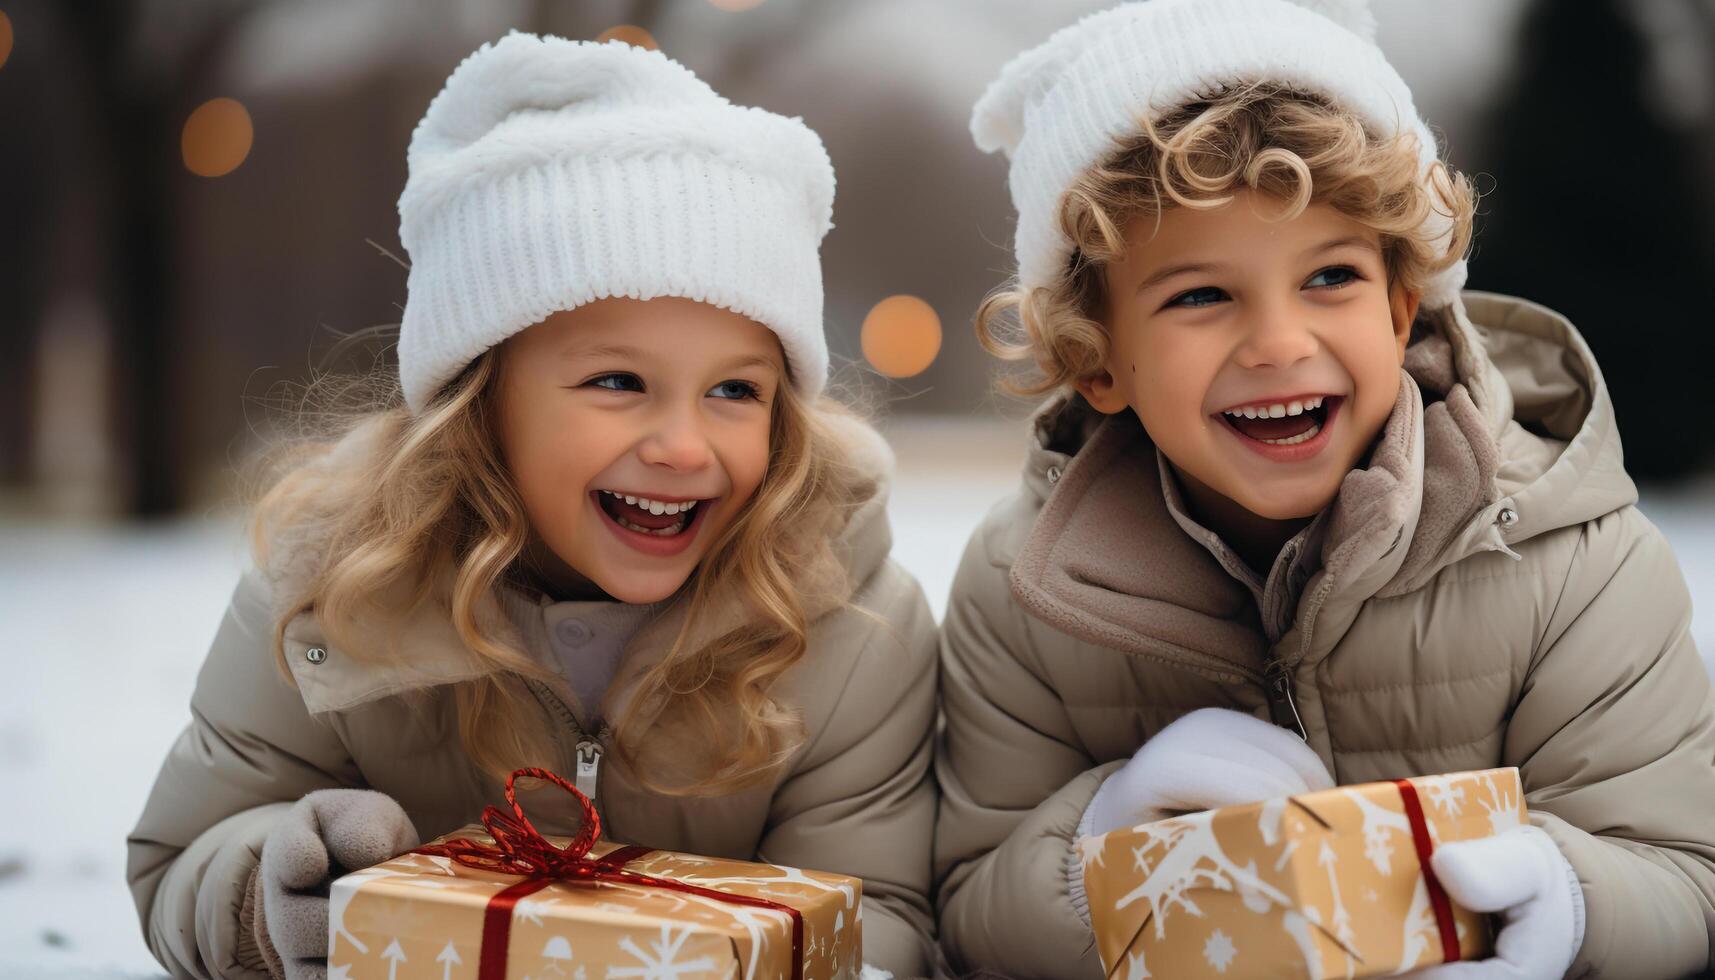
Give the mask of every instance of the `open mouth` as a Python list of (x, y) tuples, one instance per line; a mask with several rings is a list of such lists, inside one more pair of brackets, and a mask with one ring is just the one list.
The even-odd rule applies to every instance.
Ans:
[(700, 499), (667, 501), (609, 490), (600, 490), (595, 493), (598, 506), (607, 517), (624, 530), (657, 538), (670, 539), (683, 535), (695, 525), (710, 501)]
[(1284, 448), (1296, 446), (1315, 440), (1325, 431), (1344, 400), (1343, 396), (1320, 395), (1283, 403), (1247, 405), (1219, 412), (1219, 417), (1242, 437), (1264, 446)]

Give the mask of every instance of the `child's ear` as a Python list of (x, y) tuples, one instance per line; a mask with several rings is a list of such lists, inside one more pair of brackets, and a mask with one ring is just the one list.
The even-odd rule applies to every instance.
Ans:
[(1074, 381), (1073, 386), (1094, 409), (1105, 414), (1115, 414), (1128, 407), (1128, 402), (1124, 394), (1120, 390), (1111, 372), (1103, 369), (1099, 373)]
[(1421, 298), (1421, 292), (1408, 290), (1396, 284), (1389, 289), (1390, 311), (1399, 360), (1403, 366), (1406, 349), (1409, 343)]

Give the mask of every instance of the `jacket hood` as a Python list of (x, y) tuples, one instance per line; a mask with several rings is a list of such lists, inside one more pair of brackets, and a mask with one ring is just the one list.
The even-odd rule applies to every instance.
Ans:
[[(420, 597), (409, 583), (395, 583), (373, 597), (374, 615), (356, 624), (349, 645), (362, 648), (362, 656), (343, 655), (331, 646), (314, 612), (297, 613), (287, 624), (286, 637), (306, 645), (325, 647), (330, 654), (319, 664), (287, 658), (296, 683), (311, 713), (342, 711), (379, 698), (474, 679), (497, 671), (496, 665), (472, 653), (452, 623), (450, 613), (455, 569), (441, 569)], [(856, 419), (836, 415), (828, 417), (856, 485), (850, 514), (811, 513), (799, 524), (824, 534), (831, 523), (835, 528), (831, 561), (802, 571), (802, 592), (810, 619), (841, 605), (886, 561), (892, 545), (886, 505), (895, 463), (890, 447), (870, 426)], [(275, 615), (283, 615), (288, 597), (301, 595), (326, 556), (327, 542), (300, 527), (282, 532), (272, 544), (270, 561), (260, 570), (276, 599)], [(614, 681), (616, 691), (666, 653), (684, 626), (690, 604), (688, 590), (683, 589), (633, 635)], [(538, 604), (545, 599), (506, 583), (476, 603), (478, 628), (523, 649), (525, 643), (505, 605)], [(717, 596), (686, 638), (688, 645), (702, 644), (743, 623), (748, 613), (738, 596)], [(329, 461), (365, 449), (351, 443), (361, 437), (361, 429), (334, 449)]]
[[(1590, 521), (1637, 502), (1637, 488), (1624, 468), (1623, 449), (1612, 402), (1596, 358), (1579, 332), (1562, 314), (1527, 300), (1485, 292), (1467, 292), (1454, 326), (1477, 342), (1461, 360), (1461, 378), (1480, 379), (1485, 422), (1501, 450), (1494, 479), (1498, 505), (1512, 509), (1517, 521), (1505, 534), (1513, 542)], [(1450, 544), (1455, 550), (1478, 533), (1478, 522), (1470, 522)]]

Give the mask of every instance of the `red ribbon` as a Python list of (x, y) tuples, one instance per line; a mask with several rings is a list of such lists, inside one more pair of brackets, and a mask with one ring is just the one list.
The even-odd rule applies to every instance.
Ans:
[(1395, 781), (1400, 792), (1441, 939), (1444, 957), (1443, 962), (1453, 962), (1461, 959), (1461, 952), (1450, 900), (1433, 869), (1431, 861), (1433, 846), (1420, 800), (1415, 786), (1408, 780)]
[[(780, 902), (706, 888), (678, 880), (656, 877), (627, 869), (623, 866), (653, 851), (649, 847), (625, 846), (599, 858), (588, 858), (588, 852), (600, 836), (601, 822), (592, 802), (574, 786), (551, 771), (534, 767), (515, 770), (506, 779), (505, 797), (513, 812), (509, 814), (492, 805), (485, 807), (481, 822), (495, 843), (485, 844), (465, 837), (415, 849), (414, 853), (447, 857), (479, 870), (524, 878), (494, 895), (485, 909), (478, 980), (505, 980), (512, 911), (519, 900), (556, 882), (583, 883), (613, 882), (665, 889), (788, 914), (793, 924), (792, 980), (802, 980), (804, 929), (802, 911)], [(582, 819), (579, 834), (564, 847), (556, 847), (539, 833), (516, 800), (514, 781), (521, 776), (550, 781), (573, 795), (581, 805)]]

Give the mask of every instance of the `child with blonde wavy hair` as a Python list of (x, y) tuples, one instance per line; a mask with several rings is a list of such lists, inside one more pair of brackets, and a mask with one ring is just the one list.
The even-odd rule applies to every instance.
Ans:
[[(1432, 868), (1458, 903), (1501, 917), (1493, 958), (1426, 968), (1440, 977), (1683, 976), (1709, 969), (1715, 914), (1715, 704), (1689, 630), (1690, 596), (1668, 545), (1636, 508), (1602, 374), (1584, 341), (1562, 316), (1521, 299), (1461, 291), (1475, 203), (1469, 181), (1445, 165), (1403, 82), (1378, 50), (1366, 0), (1142, 0), (1092, 15), (1011, 62), (977, 105), (971, 127), (980, 147), (1009, 155), (1019, 271), (978, 313), (978, 334), (998, 356), (1034, 362), (1042, 377), (1014, 388), (1052, 395), (1035, 417), (1023, 487), (987, 515), (965, 551), (943, 626), (936, 877), (942, 942), (955, 967), (1043, 977), (1099, 976), (1077, 839), (1169, 815), (1347, 784), (1503, 766), (1520, 768), (1531, 820), (1492, 838), (1437, 847)], [(1247, 976), (1300, 965), (1259, 961), (1251, 949)]]
[[(932, 923), (927, 898), (934, 799), (929, 770), (936, 670), (934, 622), (915, 580), (891, 561), (885, 499), (892, 457), (875, 432), (827, 397), (819, 244), (830, 226), (834, 176), (820, 140), (798, 120), (731, 104), (660, 52), (514, 33), (475, 52), (454, 71), (411, 138), (399, 233), (412, 261), (391, 396), (333, 436), (290, 446), (254, 507), (257, 567), (243, 575), (198, 680), (190, 725), (171, 751), (130, 842), (129, 876), (150, 949), (175, 976), (324, 977), (342, 965), (328, 962), (328, 881), (475, 820), (513, 768), (538, 765), (568, 775), (598, 806), (606, 837), (655, 847), (828, 870), (863, 878), (864, 959), (880, 971), (927, 973)], [(546, 832), (575, 832), (572, 798), (552, 789), (523, 793), (533, 821)]]

